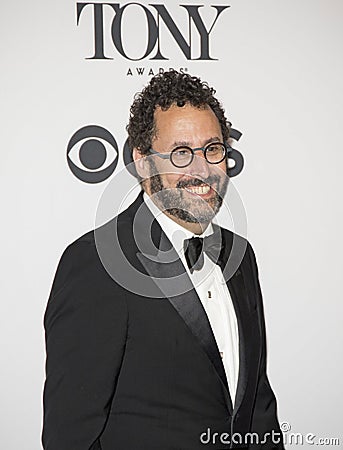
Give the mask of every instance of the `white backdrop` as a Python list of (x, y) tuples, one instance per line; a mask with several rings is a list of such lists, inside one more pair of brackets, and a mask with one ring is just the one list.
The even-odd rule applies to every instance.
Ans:
[[(3, 2), (1, 6), (1, 125), (2, 262), (1, 273), (1, 448), (8, 450), (34, 450), (41, 447), (42, 401), (45, 356), (43, 326), (43, 315), (58, 260), (66, 245), (93, 227), (98, 201), (110, 178), (99, 184), (84, 183), (74, 176), (67, 165), (66, 150), (69, 139), (78, 129), (90, 124), (100, 125), (114, 134), (121, 152), (126, 137), (125, 126), (133, 96), (149, 80), (148, 69), (184, 68), (214, 85), (232, 123), (244, 134), (236, 147), (245, 157), (244, 171), (232, 181), (242, 197), (248, 216), (248, 236), (256, 252), (265, 304), (268, 339), (269, 376), (278, 400), (280, 422), (288, 422), (292, 432), (317, 435), (315, 439), (338, 437), (341, 443), (331, 448), (343, 448), (341, 417), (342, 385), (342, 295), (339, 280), (342, 264), (342, 158), (343, 3), (338, 0), (259, 0), (226, 0), (218, 4), (231, 5), (220, 16), (210, 35), (210, 53), (217, 61), (187, 60), (167, 29), (162, 30), (161, 47), (170, 60), (166, 61), (130, 61), (118, 53), (110, 38), (110, 26), (114, 11), (104, 8), (104, 51), (112, 60), (88, 60), (94, 53), (93, 19), (91, 5), (84, 8), (77, 27), (75, 0)], [(127, 8), (123, 22), (123, 40), (127, 54), (138, 57), (143, 54), (146, 44), (146, 20), (139, 6)], [(186, 38), (188, 25), (186, 11), (176, 2), (168, 0), (164, 4)], [(203, 0), (201, 14), (208, 27), (215, 15), (215, 1)], [(127, 186), (118, 184), (117, 196), (124, 196)], [(144, 75), (136, 75), (136, 67), (145, 67)], [(156, 16), (148, 1), (139, 0)], [(123, 167), (122, 153), (115, 174)], [(201, 4), (193, 0), (186, 0), (181, 4)], [(199, 49), (194, 37), (194, 58)], [(126, 75), (130, 68), (134, 75)]]

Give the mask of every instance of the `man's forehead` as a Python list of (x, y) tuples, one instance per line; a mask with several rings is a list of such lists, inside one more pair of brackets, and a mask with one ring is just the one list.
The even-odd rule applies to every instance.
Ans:
[(208, 114), (217, 120), (215, 114), (209, 105), (194, 106), (187, 102), (184, 106), (179, 106), (174, 102), (170, 107), (166, 109), (160, 106), (156, 106), (154, 113), (154, 121), (156, 125), (163, 123), (169, 125), (176, 122), (181, 122), (186, 119), (191, 122), (197, 122), (204, 113), (208, 119)]
[(220, 141), (222, 138), (221, 128), (218, 119), (213, 111), (208, 105), (204, 105), (200, 108), (188, 103), (181, 107), (174, 104), (169, 109), (164, 109), (160, 107), (155, 111), (155, 120), (154, 129), (155, 127), (154, 139), (163, 139), (168, 140), (164, 144), (172, 147), (179, 146), (194, 146), (196, 140), (200, 145), (205, 145), (212, 141)]

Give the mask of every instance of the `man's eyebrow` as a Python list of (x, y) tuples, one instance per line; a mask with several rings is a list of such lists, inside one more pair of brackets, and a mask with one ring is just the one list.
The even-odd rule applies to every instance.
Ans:
[(213, 137), (212, 137), (206, 140), (203, 145), (205, 146), (210, 143), (213, 142), (220, 142), (223, 140), (219, 137), (217, 136)]
[[(190, 142), (188, 141), (175, 141), (170, 147), (171, 150), (176, 147), (183, 146), (192, 147)], [(205, 146), (210, 143), (213, 142), (221, 142), (221, 138), (217, 136), (215, 136), (209, 138), (203, 142), (203, 146)]]

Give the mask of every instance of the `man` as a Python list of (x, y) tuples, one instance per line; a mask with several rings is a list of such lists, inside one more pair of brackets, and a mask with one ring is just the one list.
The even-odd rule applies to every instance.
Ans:
[(276, 410), (276, 401), (266, 375), (266, 350), (264, 316), (256, 262), (252, 248), (245, 239), (216, 225), (213, 220), (221, 205), (228, 185), (229, 129), (222, 107), (214, 96), (214, 91), (195, 77), (171, 71), (153, 78), (132, 104), (128, 133), (136, 172), (143, 190), (129, 208), (103, 226), (80, 237), (65, 250), (56, 273), (45, 316), (47, 358), (44, 394), (44, 412), (43, 445), (46, 450), (127, 450), (216, 449), (241, 448), (264, 449), (283, 448)]

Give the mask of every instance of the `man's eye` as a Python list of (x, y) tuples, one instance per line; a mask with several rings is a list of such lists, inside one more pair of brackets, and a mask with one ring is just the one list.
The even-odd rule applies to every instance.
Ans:
[(222, 151), (222, 147), (219, 145), (212, 145), (207, 148), (207, 153), (218, 153)]
[(176, 157), (181, 157), (189, 155), (189, 153), (190, 153), (188, 149), (179, 149), (174, 152), (174, 153)]

